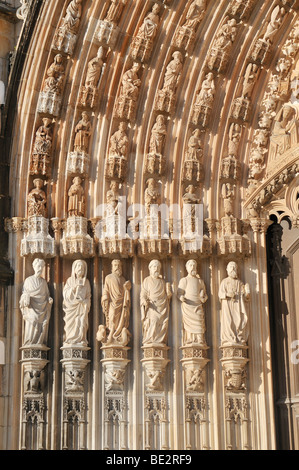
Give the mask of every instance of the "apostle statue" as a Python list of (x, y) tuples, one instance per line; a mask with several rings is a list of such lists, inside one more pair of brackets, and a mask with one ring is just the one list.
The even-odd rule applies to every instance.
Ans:
[(205, 317), (203, 305), (207, 300), (208, 298), (205, 285), (203, 281), (197, 273), (197, 262), (194, 260), (187, 260), (186, 267), (188, 275), (180, 280), (179, 282), (177, 294), (182, 306), (183, 334), (183, 345), (194, 344), (204, 346), (206, 346), (205, 333), (206, 329), (205, 324)]
[(141, 309), (141, 316), (143, 331), (143, 345), (167, 345), (170, 300), (172, 295), (170, 284), (165, 282), (160, 274), (161, 270), (161, 264), (159, 260), (152, 260), (149, 264), (149, 269), (150, 275), (144, 279), (142, 286), (140, 297)]
[(106, 345), (111, 344), (116, 344), (126, 346), (130, 338), (130, 334), (128, 330), (129, 325), (130, 309), (131, 302), (130, 298), (131, 282), (125, 279), (122, 274), (122, 262), (116, 259), (112, 261), (112, 273), (106, 276), (101, 303), (106, 320), (106, 329), (100, 324), (98, 332), (97, 339)]
[(219, 290), (219, 298), (221, 302), (221, 346), (237, 345), (239, 344), (246, 345), (248, 337), (248, 333), (247, 328), (248, 318), (246, 310), (246, 301), (248, 301), (250, 296), (249, 284), (243, 284), (238, 278), (238, 270), (236, 262), (229, 262), (227, 266), (227, 271), (228, 277), (221, 282)]
[(69, 277), (64, 287), (63, 292), (64, 328), (64, 345), (78, 345), (87, 346), (88, 316), (91, 304), (91, 289), (89, 280), (87, 278), (87, 263), (83, 260), (77, 260), (73, 262), (71, 277)]
[(46, 345), (48, 336), (48, 328), (53, 300), (50, 296), (48, 286), (46, 280), (41, 277), (41, 275), (45, 265), (45, 261), (42, 259), (35, 259), (32, 265), (34, 270), (34, 274), (26, 279), (23, 286), (23, 291), (20, 300), (20, 307), (25, 323), (23, 346), (42, 345)]

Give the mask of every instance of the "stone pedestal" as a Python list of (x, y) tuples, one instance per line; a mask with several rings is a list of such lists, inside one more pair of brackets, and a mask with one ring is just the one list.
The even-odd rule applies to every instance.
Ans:
[(95, 40), (99, 43), (108, 46), (112, 49), (114, 48), (117, 39), (119, 34), (119, 27), (112, 23), (102, 20), (101, 19), (98, 23), (97, 29), (95, 35)]
[(169, 450), (168, 434), (167, 401), (167, 395), (164, 383), (164, 377), (167, 366), (169, 362), (168, 355), (169, 348), (165, 345), (148, 345), (142, 347), (144, 353), (141, 361), (145, 372), (144, 383), (144, 396), (145, 408), (144, 431), (144, 450), (155, 450), (155, 444), (158, 440), (161, 444), (161, 450)]
[(210, 70), (213, 71), (220, 73), (224, 73), (226, 70), (229, 59), (229, 53), (220, 49), (212, 47), (207, 60), (207, 65)]
[(63, 389), (62, 404), (63, 408), (62, 441), (61, 445), (63, 450), (86, 450), (86, 392), (85, 381), (86, 367), (89, 362), (88, 355), (89, 347), (78, 345), (68, 345), (64, 344), (61, 349), (62, 351), (62, 357), (61, 361), (63, 369)]
[(88, 107), (93, 110), (96, 106), (98, 102), (99, 94), (98, 90), (94, 87), (82, 86), (80, 90), (80, 92), (78, 102), (78, 106), (84, 107)]
[(133, 60), (139, 60), (143, 63), (145, 63), (149, 61), (153, 47), (153, 40), (151, 37), (150, 39), (146, 38), (133, 38), (130, 50), (130, 56), (131, 56)]
[(164, 112), (171, 115), (173, 114), (175, 110), (176, 100), (176, 96), (175, 92), (169, 91), (159, 90), (157, 93), (154, 104), (154, 110), (158, 112)]
[(74, 174), (78, 175), (79, 174), (84, 176), (88, 175), (90, 162), (90, 155), (83, 151), (84, 152), (73, 151), (68, 154), (67, 161), (67, 172), (70, 174), (74, 175)]
[(212, 246), (210, 238), (205, 235), (203, 237), (185, 238), (180, 239), (178, 244), (179, 252), (180, 256), (188, 256), (192, 254), (196, 254), (197, 256), (204, 257), (209, 257), (212, 253)]
[[(127, 427), (127, 400), (125, 383), (127, 366), (130, 361), (127, 357), (130, 348), (111, 344), (113, 345), (102, 346), (103, 358), (101, 361), (104, 371), (104, 401), (105, 405), (104, 412), (104, 437), (103, 446), (104, 450), (128, 450)], [(113, 441), (111, 438), (112, 434), (114, 437)]]
[(86, 258), (94, 256), (94, 244), (93, 240), (87, 232), (88, 226), (88, 222), (86, 218), (73, 216), (68, 218), (66, 222), (66, 226), (63, 235), (62, 239), (60, 241), (60, 250), (61, 256), (70, 257), (75, 257), (81, 255)]
[(202, 163), (198, 161), (194, 160), (185, 160), (183, 168), (183, 175), (182, 180), (185, 182), (192, 182), (197, 183), (202, 181), (204, 177), (204, 171)]
[(114, 118), (131, 121), (131, 122), (135, 120), (136, 113), (137, 107), (137, 103), (136, 101), (131, 99), (124, 96), (119, 98), (116, 101), (114, 110), (113, 114)]
[(223, 158), (221, 162), (221, 172), (220, 174), (221, 180), (234, 181), (239, 181), (241, 173), (241, 165), (238, 159), (233, 155), (229, 155), (229, 156)]
[(258, 63), (262, 65), (266, 65), (268, 63), (272, 50), (271, 44), (261, 39), (258, 39), (254, 44), (251, 50), (250, 55), (251, 60)]
[(181, 26), (177, 31), (174, 38), (172, 42), (172, 45), (176, 48), (181, 49), (185, 51), (190, 51), (194, 43), (196, 35), (194, 29), (189, 28), (185, 26)]
[(106, 160), (105, 169), (105, 175), (106, 179), (111, 180), (116, 180), (121, 182), (124, 181), (127, 175), (127, 168), (128, 164), (127, 160), (124, 156), (120, 156), (114, 155), (113, 156), (109, 156)]
[(231, 117), (234, 119), (245, 121), (248, 121), (249, 117), (250, 105), (250, 101), (247, 99), (240, 97), (235, 99), (232, 106)]
[(53, 45), (53, 49), (71, 56), (73, 53), (74, 49), (77, 39), (77, 35), (72, 33), (68, 31), (64, 31), (63, 29), (58, 29), (58, 30), (54, 38)]
[(204, 128), (208, 126), (210, 119), (210, 115), (212, 110), (211, 106), (203, 104), (197, 104), (195, 103), (193, 107), (193, 111), (191, 120), (194, 125), (198, 126), (198, 125)]
[(221, 361), (223, 370), (223, 378), (225, 402), (225, 428), (226, 450), (249, 450), (248, 431), (248, 401), (246, 391), (246, 365), (248, 361), (248, 347), (245, 345), (238, 344), (236, 345), (221, 346), (222, 353), (222, 357)]
[(46, 258), (50, 258), (55, 256), (55, 240), (50, 236), (48, 231), (49, 227), (49, 220), (43, 217), (39, 216), (33, 216), (28, 218), (28, 231), (21, 242), (21, 256), (29, 256), (38, 255)]
[(146, 155), (145, 159), (144, 168), (144, 173), (147, 175), (151, 175), (162, 176), (165, 174), (166, 164), (166, 159), (163, 155), (151, 153)]
[(62, 98), (60, 94), (49, 92), (42, 91), (39, 95), (39, 99), (37, 107), (37, 112), (45, 114), (49, 114), (55, 117), (59, 115), (61, 107)]
[(46, 394), (45, 387), (45, 376), (44, 369), (48, 363), (47, 354), (49, 348), (42, 345), (32, 345), (21, 348), (22, 356), (21, 362), (22, 366), (23, 387), (22, 390), (22, 415), (21, 438), (21, 450), (42, 450), (46, 448), (45, 439), (46, 411), (46, 407), (45, 398)]
[(209, 447), (207, 402), (206, 393), (206, 373), (205, 368), (209, 361), (208, 354), (208, 346), (203, 346), (195, 344), (192, 344), (181, 347), (182, 353), (182, 357), (181, 361), (184, 372), (184, 394), (185, 416), (185, 446), (186, 450), (207, 450)]
[(232, 216), (227, 216), (222, 218), (218, 225), (217, 230), (217, 254), (226, 256), (231, 255), (243, 257), (250, 256), (251, 252), (251, 243), (246, 233), (244, 235), (243, 229), (243, 225), (242, 221)]

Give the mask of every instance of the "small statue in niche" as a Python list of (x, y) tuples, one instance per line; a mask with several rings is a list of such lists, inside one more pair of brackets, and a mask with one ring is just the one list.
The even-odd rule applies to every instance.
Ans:
[(122, 182), (125, 179), (127, 171), (127, 161), (129, 146), (129, 140), (127, 134), (127, 126), (126, 122), (122, 121), (119, 125), (118, 130), (111, 136), (110, 141), (108, 156), (106, 160), (105, 171), (105, 175), (107, 179), (117, 179)]
[(158, 91), (156, 97), (154, 106), (155, 110), (159, 111), (163, 111), (168, 113), (172, 113), (174, 109), (175, 102), (175, 98), (177, 87), (179, 83), (183, 67), (183, 57), (181, 52), (175, 51), (172, 55), (173, 59), (166, 68), (162, 89)]
[(295, 119), (296, 112), (294, 107), (290, 103), (286, 103), (281, 109), (278, 113), (274, 120), (274, 124), (272, 133), (270, 137), (271, 147), (274, 147), (279, 155), (281, 155), (287, 150), (291, 147), (291, 142), (290, 129)]
[(62, 21), (62, 23), (59, 29), (58, 37), (64, 36), (64, 34), (68, 32), (72, 34), (77, 34), (78, 30), (82, 13), (82, 0), (72, 0), (69, 4), (66, 10), (66, 13)]
[(234, 18), (232, 19), (226, 19), (223, 25), (221, 26), (219, 31), (216, 37), (215, 44), (214, 42), (213, 47), (221, 49), (222, 51), (226, 51), (230, 49), (236, 37), (237, 31), (237, 22)]
[(187, 186), (185, 194), (183, 196), (183, 231), (185, 236), (195, 235), (196, 225), (196, 218), (197, 214), (196, 207), (201, 201), (201, 200), (196, 193), (196, 187), (192, 184)]
[(156, 155), (162, 155), (165, 141), (165, 137), (167, 132), (167, 130), (165, 122), (165, 116), (163, 115), (158, 115), (156, 119), (156, 121), (152, 129), (151, 134), (149, 146), (149, 152)]
[(38, 177), (33, 180), (34, 189), (32, 189), (28, 195), (27, 200), (28, 213), (28, 217), (35, 216), (47, 217), (47, 197), (45, 192), (41, 189), (44, 185), (44, 181)]
[(89, 281), (87, 278), (87, 263), (83, 260), (75, 260), (72, 266), (72, 272), (65, 285), (63, 290), (63, 294), (64, 326), (64, 345), (78, 345), (87, 346), (88, 316), (91, 304), (91, 289)]
[(182, 27), (188, 29), (194, 30), (199, 22), (201, 21), (204, 12), (206, 7), (206, 0), (196, 0), (194, 1), (193, 1), (189, 8), (186, 16), (186, 20)]
[(54, 58), (53, 62), (47, 71), (47, 77), (44, 83), (43, 91), (49, 93), (61, 94), (62, 89), (62, 85), (65, 73), (65, 69), (63, 65), (63, 58), (61, 54), (57, 54)]
[(200, 124), (202, 127), (206, 127), (209, 121), (210, 112), (213, 105), (214, 100), (215, 90), (216, 90), (214, 80), (214, 76), (212, 72), (209, 72), (206, 76), (201, 85), (200, 91), (197, 95), (193, 108), (192, 122), (196, 125)]
[(172, 294), (170, 284), (165, 282), (160, 274), (161, 270), (161, 264), (159, 260), (152, 260), (149, 264), (150, 275), (144, 279), (141, 290), (140, 298), (141, 310), (141, 316), (143, 331), (143, 345), (166, 345), (168, 333), (169, 309), (170, 301)]
[(73, 183), (70, 188), (68, 192), (68, 198), (69, 196), (68, 205), (68, 217), (76, 216), (85, 217), (85, 200), (84, 189), (82, 186), (82, 179), (77, 176), (73, 179)]
[(189, 139), (188, 142), (187, 150), (185, 154), (185, 160), (192, 161), (199, 161), (202, 155), (202, 150), (201, 133), (200, 129), (195, 129)]
[(172, 55), (173, 59), (168, 65), (164, 77), (164, 81), (163, 86), (161, 91), (167, 93), (175, 93), (181, 74), (183, 66), (183, 57), (180, 51), (175, 51)]
[(53, 301), (53, 300), (50, 296), (47, 281), (40, 276), (45, 266), (45, 261), (42, 259), (35, 259), (32, 264), (34, 274), (25, 280), (22, 293), (20, 300), (20, 307), (25, 323), (23, 346), (42, 345), (46, 345), (48, 336), (48, 329)]
[(278, 4), (272, 11), (270, 20), (267, 24), (266, 30), (264, 34), (261, 39), (266, 42), (271, 43), (273, 42), (273, 37), (281, 26), (283, 19), (286, 13), (285, 9), (283, 7), (281, 8)]
[(38, 174), (47, 175), (50, 170), (50, 162), (49, 158), (51, 153), (52, 143), (52, 129), (51, 125), (52, 121), (48, 118), (42, 118), (42, 125), (37, 129), (34, 143), (32, 152), (32, 156), (30, 164), (30, 174)]
[(196, 188), (195, 186), (191, 184), (192, 185), (188, 185), (185, 191), (186, 191), (184, 195), (183, 196), (183, 203), (186, 204), (199, 204), (201, 201), (199, 197), (197, 196), (196, 192)]
[(145, 167), (145, 171), (150, 174), (155, 174), (161, 176), (164, 172), (166, 164), (166, 160), (163, 154), (164, 145), (165, 141), (165, 137), (167, 132), (164, 115), (158, 115), (155, 123), (152, 128), (149, 145), (149, 152), (146, 157)]
[(258, 75), (260, 70), (258, 65), (253, 63), (249, 63), (247, 66), (244, 77), (243, 81), (242, 92), (242, 98), (250, 99), (251, 97), (252, 91), (257, 80)]
[(112, 135), (110, 139), (109, 156), (116, 156), (120, 157), (127, 158), (128, 155), (129, 141), (127, 134), (127, 131), (128, 127), (126, 122), (120, 122), (119, 125), (118, 130)]
[(233, 212), (234, 212), (233, 207), (233, 202), (236, 196), (236, 186), (230, 183), (224, 183), (222, 186), (222, 192), (221, 190), (222, 197), (224, 201), (224, 208), (225, 216), (229, 217), (232, 216)]
[(75, 128), (74, 151), (79, 153), (83, 152), (88, 153), (89, 142), (91, 134), (91, 122), (90, 122), (88, 113), (84, 112), (82, 112), (81, 119), (77, 124)]
[(80, 104), (83, 106), (89, 105), (92, 109), (96, 101), (97, 88), (102, 72), (104, 63), (103, 56), (104, 58), (104, 50), (102, 46), (98, 49), (96, 57), (90, 60), (87, 67), (87, 72), (84, 85), (81, 90)]
[(205, 284), (197, 273), (197, 262), (194, 260), (190, 260), (186, 263), (186, 267), (188, 275), (180, 280), (179, 283), (177, 294), (182, 306), (183, 334), (183, 345), (192, 344), (196, 344), (206, 346), (205, 333), (206, 329), (205, 324), (205, 317), (203, 305), (208, 299)]
[(131, 46), (131, 55), (135, 61), (138, 57), (143, 62), (148, 60), (150, 56), (160, 20), (158, 13), (159, 13), (160, 9), (160, 5), (156, 3), (152, 6), (152, 11), (148, 13), (143, 22), (137, 33), (137, 35), (133, 38)]
[(106, 320), (106, 327), (104, 330), (100, 324), (98, 332), (97, 339), (106, 345), (115, 344), (126, 346), (131, 336), (128, 329), (129, 325), (130, 309), (131, 302), (130, 298), (131, 282), (125, 279), (122, 274), (122, 264), (120, 260), (113, 260), (111, 264), (112, 268), (112, 273), (106, 276), (101, 303)]
[(185, 21), (181, 27), (179, 27), (174, 40), (174, 45), (177, 47), (185, 47), (186, 49), (194, 42), (196, 30), (198, 25), (202, 19), (204, 12), (206, 8), (206, 0), (194, 0), (189, 7), (186, 17)]
[(125, 119), (132, 120), (135, 116), (136, 108), (136, 104), (138, 97), (141, 81), (138, 76), (141, 65), (142, 64), (135, 62), (132, 67), (123, 74), (119, 96), (116, 102), (115, 115), (121, 119)]
[(40, 155), (50, 155), (50, 153), (52, 145), (52, 130), (51, 123), (52, 125), (52, 120), (48, 118), (43, 118), (42, 121), (42, 125), (37, 129), (32, 153), (34, 156), (35, 154)]
[(161, 196), (158, 187), (157, 183), (154, 178), (149, 178), (146, 183), (147, 187), (145, 191), (145, 197), (144, 195), (147, 216), (150, 216), (151, 212), (151, 206), (160, 204), (160, 200)]
[(250, 290), (248, 284), (243, 284), (238, 278), (238, 268), (236, 262), (230, 262), (227, 266), (227, 271), (228, 277), (221, 282), (219, 290), (219, 299), (221, 303), (221, 346), (237, 345), (239, 344), (246, 345), (248, 337), (248, 317), (245, 304), (250, 299)]
[(109, 8), (105, 17), (104, 20), (105, 21), (112, 23), (116, 25), (118, 22), (122, 14), (123, 9), (127, 2), (127, 0), (111, 0), (111, 2)]
[(211, 106), (213, 102), (216, 88), (215, 86), (213, 73), (209, 72), (206, 76), (202, 83), (200, 91), (197, 96), (195, 104), (197, 105), (206, 106)]
[(119, 189), (119, 184), (116, 180), (112, 180), (110, 184), (110, 188), (107, 192), (106, 198), (107, 204), (107, 215), (118, 215), (119, 211), (119, 204), (120, 200)]
[(236, 156), (238, 155), (238, 151), (241, 138), (242, 129), (240, 125), (237, 123), (232, 123), (229, 129), (229, 133), (228, 154), (231, 155)]

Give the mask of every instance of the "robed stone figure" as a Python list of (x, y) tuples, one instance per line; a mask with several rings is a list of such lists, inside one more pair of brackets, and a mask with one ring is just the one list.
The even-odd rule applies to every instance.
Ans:
[(23, 286), (23, 291), (20, 300), (20, 307), (25, 323), (23, 343), (23, 346), (42, 345), (46, 345), (48, 337), (48, 328), (53, 300), (50, 296), (48, 286), (46, 280), (41, 277), (45, 264), (44, 260), (40, 259), (35, 259), (32, 265), (34, 270), (34, 274), (26, 279)]
[(249, 300), (250, 294), (249, 284), (244, 285), (238, 278), (237, 264), (234, 261), (227, 264), (227, 271), (228, 277), (221, 282), (219, 290), (219, 298), (221, 302), (221, 346), (237, 345), (240, 344), (246, 345), (248, 337), (248, 317), (246, 309), (246, 302)]
[(161, 274), (161, 263), (157, 260), (152, 260), (149, 265), (150, 275), (144, 279), (142, 286), (140, 297), (141, 309), (141, 315), (143, 330), (143, 345), (167, 345), (169, 311), (170, 299), (172, 295), (170, 285), (163, 280)]
[(130, 338), (130, 334), (128, 330), (129, 323), (131, 299), (130, 298), (131, 282), (126, 280), (122, 274), (122, 264), (120, 260), (112, 260), (112, 273), (106, 276), (104, 286), (101, 302), (106, 319), (106, 328), (100, 325), (97, 335), (97, 339), (106, 345), (111, 344), (116, 344), (126, 346)]
[(181, 302), (183, 327), (183, 345), (194, 344), (206, 346), (205, 335), (206, 328), (205, 325), (205, 315), (203, 305), (207, 300), (208, 298), (205, 285), (203, 281), (197, 273), (197, 264), (195, 260), (189, 260), (186, 264), (188, 275), (180, 280), (177, 293), (178, 297)]
[(72, 266), (72, 272), (65, 285), (63, 291), (64, 327), (64, 345), (78, 345), (87, 346), (88, 316), (91, 304), (91, 289), (89, 280), (87, 278), (87, 263), (83, 260), (75, 260)]

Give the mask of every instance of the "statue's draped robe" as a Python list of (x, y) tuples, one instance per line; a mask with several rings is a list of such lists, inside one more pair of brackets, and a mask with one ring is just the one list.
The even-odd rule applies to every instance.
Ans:
[(29, 307), (22, 308), (22, 312), (25, 323), (24, 336), (23, 345), (45, 345), (48, 334), (48, 327), (51, 311), (51, 305), (49, 302), (49, 291), (47, 283), (45, 279), (33, 275), (27, 278), (24, 283), (22, 296), (30, 297), (30, 302)]
[[(145, 318), (143, 322), (143, 344), (152, 344), (150, 343), (166, 344), (167, 340), (169, 312), (169, 301), (167, 297), (165, 281), (160, 278), (155, 278), (148, 276), (143, 283), (141, 293), (141, 308), (143, 309)], [(145, 307), (147, 298), (149, 301), (148, 309)]]
[(124, 328), (128, 329), (129, 325), (130, 292), (123, 287), (126, 282), (125, 278), (114, 273), (112, 273), (106, 276), (102, 299), (102, 303), (107, 300), (109, 304), (107, 322), (107, 326), (110, 331), (113, 330), (113, 337), (116, 341), (120, 336)]
[[(241, 343), (245, 344), (248, 338), (247, 323), (248, 320), (244, 298), (244, 284), (239, 280), (228, 277), (221, 282), (219, 290), (219, 298), (221, 302), (221, 345), (232, 344), (237, 344)], [(235, 292), (235, 298), (230, 297), (232, 292)]]
[[(79, 286), (73, 277), (70, 277), (67, 281), (63, 293), (63, 309), (65, 314), (64, 318), (65, 326), (65, 336), (64, 343), (71, 344), (76, 344), (87, 345), (88, 315), (91, 303), (91, 290), (89, 281), (85, 278), (84, 284)], [(82, 301), (77, 298), (77, 294), (81, 297)]]
[[(180, 280), (178, 288), (178, 297), (184, 296), (185, 300), (182, 304), (182, 317), (184, 329), (184, 343), (188, 342), (201, 343), (203, 342), (203, 336), (205, 333), (205, 318), (203, 306), (202, 304), (207, 300), (206, 290), (204, 282), (198, 276), (187, 276)], [(200, 295), (201, 291), (203, 291), (202, 297)]]

